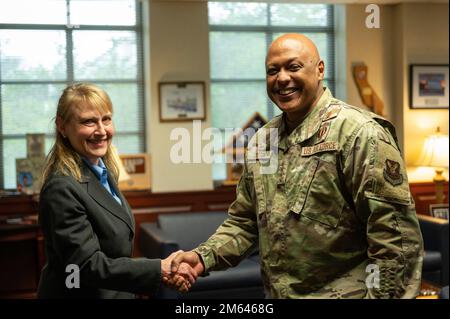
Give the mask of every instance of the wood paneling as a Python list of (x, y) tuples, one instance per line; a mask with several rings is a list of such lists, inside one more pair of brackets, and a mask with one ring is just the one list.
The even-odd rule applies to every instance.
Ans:
[(156, 221), (159, 214), (176, 213), (190, 212), (226, 211), (236, 196), (235, 190), (235, 186), (229, 187), (221, 187), (211, 191), (180, 192), (174, 193), (159, 193), (157, 194), (146, 191), (123, 192), (132, 208), (136, 223), (135, 232), (134, 251), (133, 256), (140, 256), (140, 224), (144, 222), (152, 222)]
[[(38, 198), (27, 195), (0, 197), (0, 298), (35, 298), (41, 269), (45, 263), (44, 242), (40, 228), (37, 224), (37, 216)], [(235, 187), (221, 187), (211, 191), (202, 191), (154, 194), (149, 191), (130, 191), (123, 193), (132, 208), (136, 223), (133, 257), (141, 256), (139, 249), (140, 239), (140, 223), (156, 221), (159, 214), (188, 212), (193, 211), (206, 212), (211, 211), (226, 210), (231, 202), (235, 199)], [(12, 217), (22, 217), (24, 221), (13, 224), (7, 223), (7, 219)]]
[[(35, 297), (36, 290), (41, 270), (45, 262), (44, 249), (42, 234), (36, 222), (37, 198), (27, 195), (20, 195), (16, 196), (0, 197), (0, 249), (0, 298), (11, 297)], [(151, 222), (156, 221), (159, 214), (191, 212), (225, 211), (236, 197), (235, 186), (224, 186), (211, 191), (199, 191), (155, 194), (149, 191), (129, 191), (124, 194), (132, 208), (136, 223), (136, 230), (134, 256), (140, 256), (139, 246), (140, 242), (140, 224), (144, 222)], [(436, 202), (434, 183), (411, 183), (411, 192), (416, 204), (417, 214), (429, 215), (429, 205)], [(24, 223), (17, 225), (6, 224), (5, 219), (9, 216), (20, 216), (25, 217)], [(445, 202), (448, 202), (448, 183), (446, 183), (444, 191), (445, 195)]]
[[(417, 214), (430, 215), (429, 210), (429, 206), (436, 203), (436, 191), (435, 184), (431, 182), (422, 182), (420, 183), (410, 183), (410, 190), (415, 202), (416, 210)], [(444, 203), (448, 203), (448, 193), (449, 191), (448, 186), (448, 182), (445, 182), (444, 187)]]
[(38, 200), (37, 196), (27, 195), (13, 195), (7, 196), (0, 197), (0, 216), (12, 216), (29, 215), (36, 214), (37, 208), (37, 200)]
[(21, 298), (33, 298), (38, 285), (40, 273), (45, 259), (43, 252), (42, 241), (42, 236), (38, 225), (6, 225), (2, 224), (0, 228), (0, 297)]

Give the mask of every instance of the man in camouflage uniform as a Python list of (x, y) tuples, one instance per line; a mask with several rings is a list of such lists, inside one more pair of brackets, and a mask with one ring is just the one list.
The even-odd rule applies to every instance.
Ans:
[(418, 294), (421, 277), (423, 243), (402, 159), (392, 124), (377, 115), (346, 104), (334, 98), (329, 90), (323, 87), (324, 64), (311, 40), (300, 34), (287, 34), (274, 41), (269, 50), (266, 61), (268, 95), (283, 112), (258, 131), (253, 144), (266, 140), (270, 127), (278, 130), (278, 155), (278, 169), (266, 174), (263, 169), (268, 161), (248, 147), (244, 171), (237, 188), (237, 198), (229, 207), (229, 217), (207, 241), (191, 252), (179, 254), (172, 263), (172, 271), (176, 271), (180, 262), (189, 262), (200, 274), (235, 266), (259, 244), (263, 282), (268, 297), (275, 298), (413, 298)]

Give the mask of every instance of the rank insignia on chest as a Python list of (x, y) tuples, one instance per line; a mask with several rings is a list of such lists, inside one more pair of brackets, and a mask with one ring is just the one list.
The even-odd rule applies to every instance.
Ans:
[(326, 110), (322, 116), (322, 121), (324, 122), (332, 119), (336, 117), (339, 113), (341, 109), (341, 105), (339, 104), (330, 104), (326, 109)]
[(403, 177), (401, 173), (400, 172), (400, 163), (387, 159), (386, 159), (385, 163), (385, 167), (383, 173), (384, 177), (388, 182), (394, 186), (397, 186), (403, 183)]

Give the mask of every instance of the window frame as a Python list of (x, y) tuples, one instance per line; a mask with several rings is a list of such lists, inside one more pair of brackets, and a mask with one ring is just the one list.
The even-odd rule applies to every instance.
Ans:
[[(322, 33), (326, 34), (328, 48), (326, 57), (323, 57), (327, 63), (327, 67), (328, 76), (323, 79), (327, 82), (327, 86), (334, 95), (336, 88), (336, 42), (335, 35), (336, 31), (335, 22), (335, 6), (331, 4), (325, 4), (327, 9), (327, 22), (326, 26), (286, 26), (272, 25), (271, 12), (271, 5), (280, 3), (274, 3), (261, 1), (259, 2), (267, 4), (266, 10), (267, 18), (267, 25), (236, 25), (212, 24), (208, 21), (209, 29), (209, 35), (213, 32), (252, 32), (265, 33), (266, 45), (266, 53), (270, 46), (274, 34), (279, 33)], [(211, 86), (215, 84), (228, 83), (262, 83), (265, 85), (266, 80), (265, 77), (261, 79), (257, 78), (234, 79), (230, 78), (214, 78), (210, 72), (210, 82)], [(266, 95), (266, 104), (268, 119), (274, 118), (274, 105), (270, 99)], [(213, 99), (211, 95), (210, 99), (211, 103), (211, 116), (214, 117), (214, 107), (212, 104)], [(226, 129), (218, 128), (223, 133)], [(212, 3), (217, 1), (208, 1)], [(209, 20), (209, 10), (208, 12), (208, 20)], [(210, 46), (210, 53), (212, 49)]]
[[(328, 72), (329, 76), (324, 79), (329, 85), (330, 90), (334, 93), (336, 86), (335, 57), (335, 48), (334, 5), (326, 4), (327, 10), (327, 26), (285, 26), (271, 25), (271, 7), (274, 3), (265, 2), (261, 1), (261, 3), (266, 3), (267, 19), (267, 25), (263, 26), (245, 25), (229, 25), (209, 24), (209, 33), (214, 32), (264, 32), (266, 39), (266, 52), (272, 42), (273, 34), (278, 33), (325, 33), (327, 37), (327, 42), (329, 45), (326, 60), (331, 67)], [(265, 83), (265, 79), (248, 78), (244, 79), (229, 79), (214, 78), (210, 75), (210, 80), (211, 84), (217, 83), (258, 82)], [(267, 100), (267, 105), (268, 117), (272, 118), (274, 115), (272, 103), (268, 97)]]
[[(2, 85), (20, 84), (23, 85), (45, 84), (54, 85), (60, 84), (69, 85), (76, 82), (88, 82), (94, 84), (137, 84), (137, 95), (138, 115), (139, 123), (137, 123), (138, 132), (121, 132), (116, 130), (115, 136), (136, 136), (140, 139), (139, 148), (140, 152), (146, 152), (147, 141), (146, 112), (144, 90), (145, 85), (144, 46), (143, 36), (144, 32), (143, 25), (143, 3), (139, 0), (135, 0), (135, 5), (136, 25), (73, 25), (69, 23), (70, 19), (70, 0), (66, 0), (66, 10), (68, 23), (64, 24), (50, 24), (20, 23), (16, 24), (12, 23), (0, 23), (0, 30), (57, 30), (65, 32), (66, 53), (65, 57), (66, 65), (66, 78), (63, 80), (3, 80), (0, 72), (0, 189), (4, 189), (5, 180), (3, 155), (4, 156), (4, 140), (22, 139), (26, 139), (26, 133), (22, 134), (3, 134), (3, 119), (2, 115), (3, 109), (2, 103), (3, 99), (2, 94)], [(74, 68), (73, 31), (131, 31), (136, 33), (136, 78), (130, 79), (98, 79), (80, 78), (75, 81), (74, 76)], [(46, 133), (44, 138), (55, 138), (55, 133)], [(0, 71), (2, 66), (0, 62)]]

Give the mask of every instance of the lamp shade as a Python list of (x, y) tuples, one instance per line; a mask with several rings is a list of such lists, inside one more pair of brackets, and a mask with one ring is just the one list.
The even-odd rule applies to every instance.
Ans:
[(422, 152), (417, 163), (419, 166), (443, 167), (449, 167), (449, 139), (448, 135), (441, 134), (438, 127), (436, 134), (430, 136), (426, 138)]

